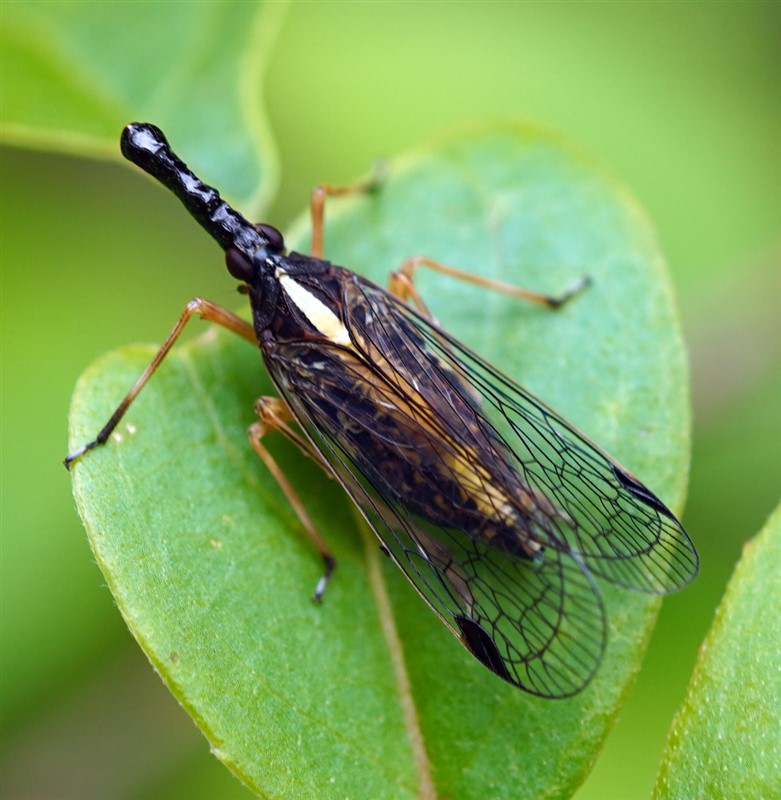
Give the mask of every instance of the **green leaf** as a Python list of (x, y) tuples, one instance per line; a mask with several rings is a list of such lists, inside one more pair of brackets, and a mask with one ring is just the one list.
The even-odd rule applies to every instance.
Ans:
[[(455, 641), (379, 549), (338, 487), (278, 436), (268, 440), (340, 562), (321, 608), (310, 597), (323, 567), (290, 507), (245, 440), (255, 397), (273, 391), (256, 351), (218, 330), (175, 349), (132, 408), (116, 439), (75, 466), (74, 493), (98, 561), (129, 626), (168, 685), (201, 727), (218, 756), (259, 795), (273, 797), (425, 797), (431, 780), (439, 797), (562, 797), (582, 782), (635, 676), (658, 609), (658, 600), (604, 586), (610, 622), (608, 654), (594, 682), (573, 700), (547, 701), (528, 696), (491, 675)], [(330, 204), (325, 247), (330, 258), (382, 283), (404, 257), (417, 253), (545, 292), (558, 293), (587, 273), (594, 286), (556, 313), (434, 274), (420, 274), (419, 287), (442, 324), (553, 405), (640, 476), (673, 507), (681, 507), (686, 477), (689, 429), (685, 358), (661, 255), (649, 224), (630, 197), (581, 155), (532, 127), (507, 125), (475, 130), (390, 164), (388, 180), (379, 192)], [(73, 448), (92, 438), (155, 350), (128, 348), (104, 358), (81, 378), (73, 400), (70, 441)], [(288, 241), (303, 250), (303, 221)]]
[(116, 143), (121, 128), (131, 120), (152, 121), (167, 131), (190, 158), (199, 162), (204, 176), (252, 211), (263, 205), (276, 189), (278, 168), (275, 149), (262, 106), (262, 83), (264, 68), (287, 7), (285, 2), (225, 3), (139, 3), (121, 2), (12, 2), (4, 4), (1, 46), (3, 79), (0, 134), (4, 142), (120, 159)]
[(762, 799), (781, 796), (781, 618), (777, 609), (781, 592), (781, 508), (780, 504), (757, 537), (748, 543), (731, 579), (710, 630), (701, 648), (686, 698), (672, 723), (654, 794), (660, 800), (671, 798), (714, 798)]

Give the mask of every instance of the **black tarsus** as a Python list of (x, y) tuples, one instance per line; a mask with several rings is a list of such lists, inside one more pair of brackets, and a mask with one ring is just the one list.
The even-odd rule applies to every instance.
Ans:
[(321, 604), (325, 590), (330, 579), (336, 567), (337, 563), (334, 557), (326, 552), (321, 553), (325, 567), (325, 572), (318, 582), (313, 597), (314, 602)]

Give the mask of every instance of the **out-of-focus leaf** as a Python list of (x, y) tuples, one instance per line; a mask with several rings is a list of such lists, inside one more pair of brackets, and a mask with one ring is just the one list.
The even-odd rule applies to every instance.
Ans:
[(748, 544), (731, 580), (699, 655), (687, 696), (672, 724), (654, 795), (659, 800), (684, 800), (734, 798), (761, 800), (781, 796), (781, 616), (778, 609), (781, 592), (781, 509), (779, 505), (758, 536)]
[(275, 192), (277, 177), (277, 157), (263, 107), (263, 73), (286, 8), (286, 2), (220, 3), (141, 3), (121, 2), (45, 2), (4, 4), (1, 42), (3, 82), (0, 128), (3, 142), (117, 158), (116, 140), (122, 127), (132, 120), (154, 121), (176, 138), (190, 158), (199, 161), (205, 178), (222, 187), (231, 197), (255, 210)]

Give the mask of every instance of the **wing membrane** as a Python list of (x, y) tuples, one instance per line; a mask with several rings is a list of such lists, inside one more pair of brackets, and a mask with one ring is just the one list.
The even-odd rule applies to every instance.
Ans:
[(662, 593), (684, 586), (696, 574), (696, 553), (681, 526), (659, 499), (561, 417), (459, 342), (381, 288), (353, 274), (345, 273), (342, 302), (351, 348), (312, 338), (279, 344), (267, 362), (275, 382), (297, 419), (398, 565), (427, 602), (479, 660), (502, 677), (538, 696), (565, 697), (581, 689), (596, 671), (605, 645), (605, 612), (593, 574), (634, 590)]

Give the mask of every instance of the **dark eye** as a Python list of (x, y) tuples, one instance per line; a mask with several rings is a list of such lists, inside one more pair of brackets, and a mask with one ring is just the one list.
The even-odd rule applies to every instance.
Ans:
[(253, 265), (251, 260), (243, 252), (236, 248), (228, 248), (225, 252), (225, 259), (227, 268), (230, 274), (235, 278), (246, 283), (250, 282), (253, 276)]
[(256, 224), (256, 230), (267, 239), (270, 246), (273, 249), (281, 251), (285, 248), (283, 237), (279, 230), (270, 225), (262, 223)]

